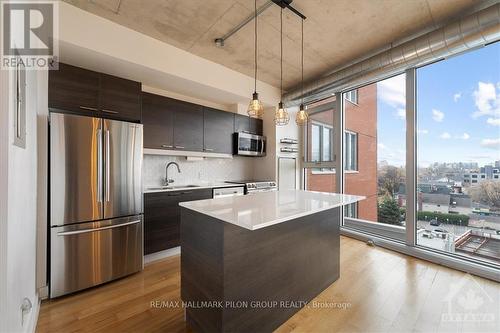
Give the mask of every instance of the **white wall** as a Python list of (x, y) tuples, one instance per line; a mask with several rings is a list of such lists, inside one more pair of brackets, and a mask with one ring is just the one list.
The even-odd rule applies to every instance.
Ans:
[(8, 223), (8, 165), (9, 135), (9, 118), (8, 105), (9, 101), (7, 97), (8, 93), (8, 85), (9, 75), (8, 71), (0, 70), (0, 332), (6, 332), (8, 327), (7, 324), (8, 309), (9, 305), (7, 301), (7, 257)]
[[(1, 176), (2, 210), (1, 215), (2, 233), (2, 264), (0, 274), (1, 287), (7, 289), (1, 290), (0, 301), (2, 305), (1, 317), (2, 330), (10, 332), (33, 332), (36, 322), (39, 304), (36, 288), (37, 186), (37, 121), (38, 99), (38, 78), (41, 72), (35, 71), (26, 71), (26, 132), (27, 137), (25, 150), (13, 145), (14, 117), (14, 99), (12, 98), (14, 89), (14, 71), (2, 71), (2, 113), (2, 141)], [(24, 297), (29, 298), (33, 305), (32, 311), (22, 320), (20, 307)]]

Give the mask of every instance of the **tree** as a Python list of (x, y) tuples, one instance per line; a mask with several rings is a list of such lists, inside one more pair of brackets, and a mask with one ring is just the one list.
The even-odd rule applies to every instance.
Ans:
[(394, 166), (389, 165), (381, 169), (379, 173), (378, 183), (379, 193), (381, 195), (388, 195), (392, 197), (399, 189), (400, 183), (402, 183), (404, 179), (404, 174), (402, 169)]
[(396, 200), (389, 196), (385, 196), (378, 206), (378, 221), (382, 223), (390, 224), (395, 225), (400, 225), (400, 210)]
[(494, 209), (500, 209), (500, 182), (496, 181), (483, 181), (479, 185), (472, 187), (468, 189), (468, 193), (471, 197), (474, 202), (478, 202), (489, 206)]

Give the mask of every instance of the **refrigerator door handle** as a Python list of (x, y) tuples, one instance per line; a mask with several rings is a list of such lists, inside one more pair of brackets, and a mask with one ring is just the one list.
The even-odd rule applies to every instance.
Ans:
[(103, 157), (102, 136), (102, 129), (98, 129), (97, 132), (97, 165), (98, 163), (97, 172), (97, 202), (101, 203), (103, 198), (102, 191), (103, 183), (102, 185), (103, 176), (102, 168), (103, 166)]
[(105, 194), (106, 196), (106, 202), (110, 202), (110, 131), (106, 130), (105, 142), (106, 148), (105, 146), (106, 154), (105, 160), (106, 184)]
[(93, 229), (88, 229), (72, 231), (62, 232), (57, 233), (57, 236), (64, 236), (80, 234), (85, 233), (101, 231), (103, 230), (110, 229), (127, 226), (139, 223), (142, 221), (140, 220), (136, 220), (124, 223), (123, 223), (116, 225), (107, 226)]

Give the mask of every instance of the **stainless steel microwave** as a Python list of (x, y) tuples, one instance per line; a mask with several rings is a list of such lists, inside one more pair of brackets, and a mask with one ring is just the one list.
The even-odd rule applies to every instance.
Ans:
[(264, 136), (256, 135), (244, 132), (238, 132), (234, 134), (234, 155), (253, 156), (266, 156), (266, 137)]

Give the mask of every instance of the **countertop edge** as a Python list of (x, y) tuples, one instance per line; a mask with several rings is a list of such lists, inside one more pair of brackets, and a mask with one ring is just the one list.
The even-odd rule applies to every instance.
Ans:
[(167, 189), (149, 190), (143, 189), (143, 194), (152, 193), (167, 192), (184, 191), (189, 190), (208, 189), (212, 188), (213, 189), (217, 188), (236, 187), (244, 187), (244, 184), (240, 184), (220, 183), (216, 183), (214, 184), (202, 185), (194, 187), (183, 187), (172, 189)]
[[(201, 214), (206, 215), (221, 221), (252, 231), (260, 229), (285, 222), (291, 220), (321, 212), (327, 210), (336, 208), (357, 202), (367, 198), (364, 196), (357, 196), (357, 198), (352, 200), (348, 200), (344, 202), (327, 207), (315, 209), (305, 212), (295, 214), (285, 217), (281, 218), (271, 221), (259, 224), (252, 227), (241, 225), (227, 219), (225, 219), (210, 213), (201, 211), (191, 207), (185, 206), (191, 202), (184, 202), (179, 203), (179, 206)], [(191, 201), (192, 202), (196, 201)]]

